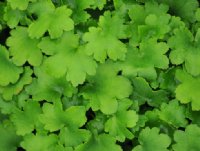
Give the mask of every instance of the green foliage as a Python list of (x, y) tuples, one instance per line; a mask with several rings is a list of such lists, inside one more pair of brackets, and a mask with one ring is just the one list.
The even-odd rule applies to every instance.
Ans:
[[(171, 141), (169, 137), (165, 134), (159, 134), (159, 129), (155, 127), (151, 129), (148, 127), (146, 127), (146, 128), (142, 130), (139, 136), (139, 141), (141, 145), (136, 146), (133, 150), (134, 151), (153, 151), (151, 150), (158, 151), (168, 151), (167, 147), (169, 146)], [(159, 144), (158, 142), (159, 139)]]
[[(174, 138), (176, 142), (175, 146), (174, 144), (173, 147), (174, 151), (182, 151), (195, 150), (195, 151), (200, 149), (199, 140), (200, 142), (199, 138), (200, 134), (200, 128), (196, 125), (190, 124), (192, 125), (187, 126), (185, 132), (183, 131), (177, 130), (174, 135)], [(189, 138), (191, 139), (188, 139)]]
[(200, 20), (199, 0), (8, 0), (0, 2), (0, 151), (16, 151), (20, 150), (31, 151), (142, 151), (200, 151), (200, 129)]

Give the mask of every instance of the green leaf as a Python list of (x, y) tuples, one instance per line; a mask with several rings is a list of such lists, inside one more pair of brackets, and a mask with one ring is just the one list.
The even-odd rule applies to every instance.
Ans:
[(139, 44), (137, 43), (146, 39), (152, 38), (163, 39), (165, 35), (165, 34), (169, 32), (170, 28), (169, 24), (168, 24), (170, 19), (170, 15), (166, 13), (168, 10), (168, 6), (163, 4), (159, 4), (155, 2), (146, 2), (144, 6), (137, 4), (135, 4), (129, 7), (129, 11), (128, 14), (132, 21), (131, 24), (131, 29), (130, 27), (132, 37), (130, 40), (132, 44), (137, 45)]
[(183, 20), (187, 22), (192, 22), (192, 24), (195, 20), (195, 12), (199, 5), (197, 0), (175, 0), (177, 1), (171, 0), (157, 0), (158, 2), (167, 4), (168, 6), (169, 4), (170, 11), (174, 13), (175, 16), (180, 16)]
[(167, 90), (172, 93), (171, 94), (173, 97), (174, 95), (177, 84), (176, 80), (175, 79), (175, 74), (176, 68), (169, 68), (168, 70), (160, 73), (158, 78), (159, 86), (161, 89)]
[[(90, 100), (90, 104), (93, 110), (96, 111), (100, 109), (104, 114), (112, 114), (116, 112), (118, 107), (118, 100), (124, 99), (130, 95), (132, 91), (132, 87), (130, 81), (126, 78), (122, 76), (118, 76), (117, 73), (119, 71), (113, 63), (104, 63), (106, 64), (99, 65), (98, 69), (97, 67), (97, 72), (95, 76), (89, 78), (89, 84), (86, 84), (82, 91), (82, 95), (83, 95), (85, 99), (89, 99)], [(113, 106), (112, 107), (112, 108), (109, 107)]]
[(32, 132), (35, 128), (38, 122), (38, 119), (41, 112), (41, 110), (40, 106), (38, 102), (34, 102), (29, 100), (30, 101), (27, 101), (23, 109), (23, 110), (16, 108), (11, 116), (11, 120), (14, 124), (16, 127), (17, 131), (16, 131), (18, 135), (22, 135), (23, 136)]
[(81, 145), (79, 145), (76, 149), (75, 147), (75, 151), (103, 151), (107, 150), (112, 151), (121, 151), (123, 150), (119, 146), (115, 144), (115, 139), (109, 135), (105, 134), (102, 134), (98, 136), (92, 136), (89, 141)]
[(17, 66), (21, 66), (22, 65), (27, 61), (32, 65), (34, 66), (38, 66), (41, 64), (43, 56), (41, 51), (38, 47), (39, 40), (29, 38), (27, 28), (25, 27), (18, 27), (10, 32), (11, 36), (7, 39), (7, 45), (11, 48), (9, 49), (10, 51), (12, 57), (13, 55), (13, 61)]
[(200, 59), (200, 54), (199, 47), (200, 49), (199, 40), (199, 34), (200, 30), (199, 29), (197, 33), (195, 38), (190, 31), (186, 28), (180, 28), (182, 29), (178, 29), (174, 30), (174, 36), (173, 36), (169, 38), (168, 43), (170, 47), (172, 50), (170, 53), (170, 59), (172, 63), (178, 65), (184, 63), (185, 65), (186, 70), (193, 75), (196, 76), (200, 74), (200, 69), (197, 67), (200, 66), (200, 62), (199, 57)]
[(186, 117), (190, 119), (192, 121), (191, 124), (198, 124), (196, 125), (200, 126), (200, 119), (199, 115), (200, 111), (192, 111), (191, 106), (188, 106), (187, 110), (186, 111)]
[(148, 127), (147, 127), (141, 131), (139, 135), (139, 141), (141, 145), (136, 146), (132, 151), (168, 151), (168, 149), (167, 149), (169, 146), (171, 142), (170, 137), (168, 135), (164, 134), (159, 134), (159, 129), (155, 127), (151, 129)]
[(196, 151), (200, 150), (200, 143), (199, 145), (200, 137), (200, 128), (196, 125), (192, 124), (187, 126), (185, 131), (177, 130), (174, 135), (174, 137), (176, 144), (173, 145), (173, 147), (174, 151), (186, 151), (191, 150)]
[(3, 98), (6, 100), (12, 100), (13, 96), (15, 95), (19, 95), (23, 90), (25, 86), (26, 85), (30, 84), (32, 82), (32, 78), (31, 76), (33, 72), (29, 67), (25, 67), (24, 72), (21, 77), (20, 77), (16, 83), (7, 85), (8, 86), (1, 87), (0, 85), (0, 93), (1, 93)]
[(9, 53), (7, 49), (3, 46), (0, 45), (0, 70), (1, 68), (0, 73), (0, 84), (1, 86), (5, 86), (9, 84), (10, 83), (14, 83), (19, 79), (20, 73), (24, 72), (22, 71), (24, 70), (20, 67), (15, 66), (11, 61), (9, 58)]
[(132, 46), (129, 47), (126, 58), (124, 62), (122, 62), (122, 70), (124, 75), (133, 77), (138, 76), (140, 76), (151, 80), (155, 80), (157, 76), (157, 74), (155, 68), (165, 69), (168, 68), (169, 61), (166, 55), (165, 54), (168, 50), (169, 49), (167, 44), (163, 42), (157, 42), (157, 40), (155, 39), (148, 39), (150, 40), (146, 40), (141, 43), (140, 44), (139, 49)]
[(40, 120), (45, 126), (43, 127), (47, 130), (52, 131), (50, 132), (56, 131), (66, 126), (69, 127), (78, 128), (84, 125), (87, 119), (86, 120), (85, 113), (86, 111), (84, 106), (72, 106), (65, 110), (62, 109), (62, 105), (60, 102), (56, 102), (54, 105), (47, 103), (44, 104), (42, 110), (43, 108), (43, 113), (44, 114), (40, 115)]
[(21, 143), (22, 148), (26, 149), (24, 150), (33, 151), (55, 151), (54, 148), (55, 147), (57, 143), (57, 139), (58, 139), (56, 135), (55, 134), (45, 135), (35, 134), (37, 135), (31, 134), (25, 136), (23, 141)]
[(195, 17), (197, 21), (200, 21), (200, 8), (198, 8), (195, 13)]
[(172, 100), (174, 101), (170, 101), (168, 104), (164, 103), (161, 106), (160, 110), (158, 114), (160, 119), (171, 125), (175, 126), (176, 127), (185, 127), (187, 124), (188, 123), (186, 119), (186, 108), (185, 110), (184, 106), (179, 105), (178, 101), (176, 100)]
[(133, 134), (130, 132), (128, 128), (134, 128), (132, 127), (136, 126), (136, 122), (138, 121), (138, 116), (134, 110), (129, 110), (128, 108), (132, 105), (132, 101), (127, 99), (120, 102), (119, 103), (118, 107), (118, 111), (106, 121), (105, 126), (105, 131), (108, 132), (109, 132), (109, 134), (113, 136), (118, 140), (122, 142), (126, 141), (125, 140), (125, 138), (131, 139), (133, 138)]
[(97, 65), (95, 61), (90, 57), (85, 54), (84, 53), (82, 45), (78, 47), (79, 41), (79, 36), (74, 34), (71, 32), (65, 32), (63, 36), (60, 39), (56, 40), (52, 40), (49, 38), (44, 38), (40, 44), (39, 45), (43, 52), (47, 53), (49, 55), (53, 55), (49, 57), (44, 61), (44, 64), (46, 68), (48, 73), (56, 77), (60, 77), (65, 75), (66, 73), (66, 77), (67, 81), (69, 81), (74, 85), (72, 86), (76, 86), (81, 83), (82, 85), (85, 80), (87, 74), (90, 75), (94, 75), (96, 71), (96, 67)]
[(85, 1), (81, 0), (67, 0), (67, 5), (69, 5), (69, 6), (72, 10), (72, 19), (74, 20), (75, 24), (79, 24), (80, 23), (88, 21), (86, 20), (89, 19), (90, 15), (84, 10), (88, 8), (93, 4), (94, 4), (94, 0), (89, 0)]
[(144, 78), (140, 77), (135, 77), (137, 78), (133, 78), (133, 89), (134, 89), (132, 97), (133, 100), (138, 101), (139, 105), (144, 104), (146, 101), (149, 105), (157, 107), (161, 105), (163, 102), (167, 102), (168, 101), (167, 94), (164, 90), (156, 90), (156, 91), (151, 88), (148, 83)]
[(69, 97), (71, 97), (75, 90), (69, 82), (67, 82), (64, 76), (59, 78), (56, 78), (48, 74), (43, 70), (46, 70), (42, 67), (38, 68), (36, 68), (35, 67), (34, 72), (37, 77), (38, 78), (34, 78), (33, 82), (27, 87), (26, 86), (26, 91), (33, 96), (33, 100), (40, 101), (45, 100), (50, 102), (59, 101), (60, 101), (62, 95)]
[(11, 9), (10, 6), (6, 6), (4, 9), (4, 13), (5, 12), (3, 16), (3, 18), (6, 22), (7, 24), (10, 28), (14, 28), (18, 26), (16, 25), (20, 24), (18, 23), (24, 21), (26, 17), (26, 13), (23, 11), (16, 9)]
[[(45, 32), (49, 32), (51, 38), (53, 39), (61, 37), (64, 31), (68, 31), (73, 30), (74, 26), (73, 20), (70, 17), (72, 11), (65, 6), (63, 6), (55, 8), (51, 1), (39, 1), (41, 2), (34, 3), (30, 6), (29, 11), (32, 13), (36, 13), (38, 18), (39, 19), (37, 19), (31, 23), (28, 29), (29, 35), (32, 38), (39, 38), (43, 36)], [(46, 8), (44, 9), (43, 10), (43, 5)]]
[(11, 122), (7, 121), (3, 122), (5, 123), (0, 123), (0, 135), (1, 133), (0, 140), (0, 147), (2, 151), (16, 151), (22, 138), (21, 137), (16, 135), (15, 129)]
[(65, 128), (62, 128), (60, 132), (59, 137), (61, 144), (63, 144), (67, 147), (75, 147), (79, 145), (84, 142), (88, 141), (91, 136), (91, 135), (90, 131), (84, 129), (80, 129), (64, 127)]
[(8, 102), (9, 101), (4, 101), (0, 96), (0, 112), (3, 114), (10, 114), (14, 111), (12, 110), (15, 109), (15, 103), (10, 101)]
[(200, 100), (199, 102), (200, 95), (199, 91), (200, 87), (200, 77), (196, 77), (196, 78), (190, 75), (186, 72), (182, 70), (177, 70), (176, 74), (176, 78), (181, 82), (177, 87), (175, 93), (176, 93), (176, 97), (181, 103), (186, 104), (191, 102), (192, 110), (197, 111), (199, 111), (200, 109)]
[[(111, 14), (110, 12), (105, 12), (103, 17), (102, 15), (99, 20), (98, 27), (90, 27), (88, 32), (83, 35), (83, 40), (88, 43), (86, 45), (86, 50), (85, 50), (88, 55), (93, 55), (96, 60), (101, 62), (101, 63), (105, 62), (107, 55), (110, 59), (114, 60), (121, 59), (119, 60), (124, 60), (125, 56), (127, 50), (126, 45), (119, 40), (121, 38), (125, 38), (126, 36), (126, 30), (127, 26), (125, 24), (124, 26), (124, 21), (122, 17), (116, 14), (112, 15)], [(112, 26), (113, 23), (116, 26)]]
[(16, 9), (23, 10), (27, 9), (29, 2), (34, 2), (37, 0), (8, 0), (8, 2), (12, 8), (12, 9)]

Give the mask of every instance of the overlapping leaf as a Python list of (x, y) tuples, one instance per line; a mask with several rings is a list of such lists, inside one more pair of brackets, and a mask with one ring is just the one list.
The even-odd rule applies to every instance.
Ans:
[[(90, 57), (85, 54), (83, 50), (84, 49), (82, 46), (78, 47), (79, 43), (79, 36), (74, 34), (71, 32), (66, 32), (60, 39), (56, 40), (52, 40), (49, 38), (44, 38), (40, 44), (39, 45), (40, 48), (47, 54), (52, 56), (47, 58), (44, 62), (47, 72), (55, 77), (61, 77), (66, 75), (67, 82), (68, 81), (69, 81), (75, 86), (84, 82), (87, 74), (90, 75), (94, 75), (96, 71), (96, 62)], [(56, 65), (61, 65), (59, 66)]]
[(114, 64), (112, 63), (107, 62), (106, 64), (99, 65), (96, 75), (90, 78), (89, 81), (90, 83), (85, 86), (82, 91), (82, 93), (85, 99), (89, 99), (90, 101), (90, 105), (94, 111), (99, 110), (100, 110), (105, 114), (112, 114), (116, 112), (118, 108), (118, 100), (124, 99), (130, 95), (132, 91), (132, 87), (130, 81), (126, 78), (122, 76), (118, 76), (117, 74), (118, 70)]
[(46, 103), (44, 104), (42, 109), (44, 114), (40, 115), (40, 121), (45, 125), (44, 128), (50, 131), (55, 131), (59, 130), (65, 126), (69, 128), (78, 128), (84, 125), (86, 121), (85, 112), (85, 107), (83, 106), (73, 106), (65, 110), (62, 109), (62, 104), (59, 102), (57, 102), (53, 104)]
[(23, 27), (17, 27), (17, 28), (11, 31), (11, 35), (7, 40), (7, 44), (10, 48), (10, 52), (13, 57), (13, 59), (12, 57), (14, 63), (19, 66), (23, 65), (26, 61), (30, 62), (28, 63), (34, 66), (38, 66), (41, 64), (43, 56), (41, 51), (38, 47), (39, 40), (35, 39), (31, 39), (28, 35), (28, 33), (27, 28)]
[(133, 128), (136, 124), (138, 120), (138, 116), (134, 110), (126, 110), (131, 106), (132, 102), (129, 100), (124, 100), (120, 102), (119, 101), (119, 105), (118, 110), (115, 115), (109, 118), (105, 124), (105, 131), (112, 135), (113, 136), (115, 136), (117, 140), (122, 141), (122, 142), (125, 141), (125, 138), (133, 139), (133, 134), (127, 129), (129, 128)]
[(34, 78), (33, 81), (26, 89), (27, 92), (32, 95), (33, 100), (40, 101), (45, 100), (50, 102), (55, 101), (60, 101), (62, 95), (69, 97), (75, 92), (75, 90), (69, 82), (67, 82), (64, 76), (57, 78), (50, 75), (45, 72), (44, 68), (40, 67), (42, 68), (36, 68), (34, 71), (34, 72), (37, 77), (38, 78)]
[[(124, 62), (122, 62), (122, 70), (124, 75), (128, 76), (132, 76), (132, 77), (136, 76), (140, 76), (151, 80), (156, 79), (157, 75), (155, 68), (165, 69), (168, 68), (169, 61), (166, 55), (165, 54), (168, 50), (169, 49), (167, 44), (163, 42), (157, 42), (156, 39), (150, 39), (141, 43), (140, 44), (139, 49), (133, 46), (129, 46), (129, 47), (126, 58)], [(153, 57), (152, 55), (153, 53)]]
[[(174, 151), (183, 151), (194, 150), (196, 151), (200, 149), (199, 138), (200, 140), (200, 128), (196, 125), (190, 124), (192, 125), (187, 126), (185, 132), (180, 130), (177, 130), (174, 135), (174, 138), (176, 142), (175, 146), (174, 144), (173, 147)], [(191, 139), (188, 139), (189, 138)]]
[(185, 65), (186, 70), (193, 75), (196, 76), (200, 74), (200, 70), (199, 68), (200, 64), (200, 60), (198, 59), (200, 56), (200, 51), (199, 38), (200, 30), (198, 30), (195, 36), (195, 38), (192, 34), (187, 28), (182, 28), (180, 29), (176, 29), (174, 32), (174, 36), (171, 37), (168, 42), (169, 45), (172, 50), (170, 54), (170, 59), (172, 63), (178, 65), (184, 63)]
[[(200, 95), (199, 91), (200, 83), (200, 78), (198, 77), (195, 78), (184, 71), (180, 70), (178, 70), (176, 74), (176, 78), (181, 82), (176, 89), (176, 98), (182, 103), (186, 104), (191, 102), (192, 110), (200, 111), (200, 100), (199, 102)], [(188, 93), (189, 92), (191, 93)]]
[[(127, 28), (127, 27), (124, 23), (122, 16), (115, 14), (110, 13), (112, 12), (105, 12), (103, 16), (101, 16), (98, 23), (98, 27), (90, 27), (88, 32), (84, 34), (83, 39), (86, 43), (87, 42), (86, 46), (86, 50), (85, 50), (88, 55), (93, 55), (96, 60), (101, 62), (101, 63), (105, 62), (107, 55), (110, 59), (115, 60), (119, 59), (122, 60), (126, 57), (125, 56), (127, 50), (126, 45), (119, 40), (121, 38), (126, 38), (127, 34), (126, 32)], [(111, 24), (115, 24), (115, 26), (111, 26)]]
[(56, 8), (55, 7), (51, 1), (47, 0), (40, 0), (39, 2), (33, 3), (30, 5), (29, 10), (31, 13), (36, 14), (38, 18), (30, 24), (29, 29), (28, 27), (29, 36), (32, 38), (39, 38), (43, 36), (45, 32), (49, 32), (51, 38), (59, 38), (62, 34), (64, 31), (68, 31), (73, 30), (74, 26), (72, 25), (74, 24), (72, 19), (70, 17), (72, 11), (65, 6), (63, 6)]
[[(141, 145), (136, 146), (132, 151), (153, 151), (151, 150), (158, 151), (168, 151), (168, 149), (167, 149), (169, 146), (171, 142), (170, 138), (169, 136), (165, 134), (161, 134), (159, 133), (159, 129), (155, 127), (151, 129), (147, 127), (148, 128), (143, 129), (140, 134), (139, 137), (139, 141)], [(158, 142), (159, 139), (159, 144)]]
[(13, 64), (13, 63), (9, 57), (9, 53), (7, 49), (3, 46), (0, 45), (0, 70), (1, 68), (0, 73), (0, 84), (1, 86), (5, 86), (9, 84), (10, 83), (14, 83), (19, 79), (20, 73), (24, 72), (23, 71), (22, 67), (19, 67)]

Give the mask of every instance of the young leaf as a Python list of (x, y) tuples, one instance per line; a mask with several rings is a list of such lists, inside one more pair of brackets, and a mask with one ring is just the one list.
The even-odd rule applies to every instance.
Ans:
[(88, 21), (86, 20), (91, 16), (84, 10), (88, 8), (93, 4), (94, 4), (94, 0), (89, 0), (85, 1), (81, 0), (77, 0), (73, 1), (67, 1), (67, 5), (69, 5), (72, 10), (72, 19), (74, 20), (75, 24), (79, 24), (80, 23)]
[[(173, 145), (173, 147), (174, 151), (185, 151), (192, 150), (196, 151), (200, 150), (200, 143), (199, 145), (200, 137), (200, 128), (196, 125), (192, 124), (188, 126), (187, 126), (185, 131), (177, 130), (174, 135), (174, 138), (176, 142), (177, 143)], [(188, 139), (189, 138), (191, 139)]]
[[(98, 27), (90, 27), (88, 32), (83, 35), (83, 40), (88, 43), (86, 45), (86, 50), (85, 50), (88, 55), (93, 55), (96, 60), (101, 62), (101, 63), (105, 62), (107, 55), (110, 59), (115, 60), (119, 59), (122, 60), (126, 57), (125, 56), (127, 50), (126, 45), (118, 39), (126, 37), (126, 30), (127, 26), (123, 24), (125, 23), (124, 22), (123, 18), (118, 15), (114, 14), (112, 16), (111, 12), (105, 12), (103, 17), (102, 15), (99, 20)], [(116, 26), (112, 26), (113, 23)]]
[(186, 28), (180, 28), (182, 29), (178, 29), (174, 30), (174, 36), (170, 37), (168, 41), (168, 43), (170, 47), (172, 50), (170, 54), (170, 59), (172, 63), (178, 65), (184, 63), (187, 71), (193, 75), (196, 76), (200, 74), (200, 69), (198, 68), (200, 65), (200, 54), (199, 47), (200, 47), (199, 43), (200, 39), (199, 38), (200, 30), (197, 31), (196, 37), (194, 37), (190, 31)]
[(20, 66), (24, 64), (27, 60), (31, 65), (35, 66), (39, 66), (41, 64), (43, 56), (41, 51), (38, 47), (39, 40), (35, 39), (31, 39), (28, 35), (28, 32), (26, 27), (16, 27), (15, 29), (11, 31), (11, 35), (7, 40), (7, 45), (11, 48), (9, 49), (14, 63), (18, 66)]
[(130, 132), (128, 128), (132, 128), (137, 125), (136, 124), (138, 120), (138, 116), (134, 110), (128, 110), (128, 108), (132, 105), (132, 101), (127, 99), (128, 100), (123, 100), (119, 102), (118, 109), (118, 110), (113, 116), (109, 118), (105, 124), (105, 131), (108, 132), (109, 132), (109, 134), (113, 136), (118, 140), (122, 142), (126, 141), (125, 140), (125, 138), (131, 139), (133, 138), (133, 134)]
[(51, 131), (51, 132), (59, 130), (64, 127), (66, 126), (70, 128), (70, 127), (74, 128), (78, 128), (84, 125), (86, 121), (85, 112), (86, 112), (84, 106), (72, 106), (65, 110), (62, 109), (62, 104), (59, 102), (57, 102), (57, 103), (53, 105), (48, 103), (45, 103), (43, 106), (43, 113), (40, 117), (40, 121), (46, 126), (43, 127), (47, 130)]
[[(72, 11), (65, 6), (63, 6), (55, 8), (55, 7), (51, 1), (43, 0), (45, 1), (40, 1), (31, 5), (29, 9), (30, 12), (33, 13), (37, 14), (38, 19), (37, 19), (31, 23), (28, 29), (29, 35), (32, 38), (39, 38), (43, 36), (45, 32), (49, 32), (51, 39), (58, 38), (62, 35), (64, 31), (68, 31), (73, 30), (74, 26), (74, 22), (73, 21), (70, 17)], [(43, 5), (46, 8), (44, 9), (43, 10)]]
[(174, 15), (179, 16), (185, 21), (188, 22), (194, 22), (195, 20), (195, 11), (198, 7), (198, 5), (199, 5), (197, 0), (175, 0), (177, 1), (171, 0), (157, 0), (158, 2), (167, 4), (170, 8), (170, 11), (173, 12)]
[(24, 73), (23, 74), (17, 82), (13, 84), (10, 84), (6, 86), (2, 87), (0, 85), (0, 91), (2, 94), (3, 99), (8, 100), (12, 100), (12, 98), (14, 95), (18, 95), (19, 93), (23, 91), (24, 86), (30, 84), (32, 81), (31, 73), (32, 75), (33, 71), (28, 67), (27, 66), (24, 70)]
[[(168, 135), (164, 134), (159, 134), (159, 129), (155, 127), (151, 129), (148, 127), (147, 127), (141, 131), (139, 135), (139, 141), (141, 145), (136, 146), (132, 151), (153, 151), (151, 150), (158, 151), (168, 151), (168, 149), (167, 149), (169, 146), (171, 142), (170, 137)], [(158, 142), (159, 139), (159, 144)]]
[(124, 62), (122, 62), (122, 66), (123, 74), (129, 76), (140, 76), (151, 80), (156, 79), (157, 75), (155, 68), (165, 69), (168, 68), (169, 61), (166, 55), (165, 54), (168, 50), (169, 49), (167, 44), (163, 42), (157, 42), (157, 40), (155, 39), (149, 39), (140, 43), (139, 49), (132, 46), (129, 47), (127, 54), (127, 56)]
[(172, 100), (174, 101), (170, 101), (168, 104), (164, 103), (161, 106), (161, 108), (158, 114), (160, 119), (171, 125), (175, 126), (176, 127), (185, 127), (187, 124), (188, 123), (186, 119), (186, 108), (185, 110), (184, 106), (179, 105), (178, 101), (176, 100)]
[(60, 39), (56, 40), (52, 40), (49, 38), (44, 38), (40, 44), (39, 45), (43, 52), (47, 53), (49, 55), (53, 55), (49, 57), (44, 61), (44, 65), (46, 68), (48, 73), (56, 77), (60, 77), (66, 75), (64, 74), (68, 74), (66, 76), (67, 81), (72, 81), (70, 82), (74, 85), (72, 86), (77, 86), (78, 84), (82, 84), (85, 80), (87, 74), (90, 75), (94, 75), (96, 71), (96, 67), (97, 65), (95, 61), (90, 57), (85, 54), (84, 55), (83, 47), (78, 47), (79, 41), (79, 36), (74, 34), (71, 32), (65, 32), (63, 36)]
[(176, 98), (182, 103), (186, 104), (191, 102), (192, 110), (199, 111), (200, 109), (200, 100), (199, 102), (200, 95), (199, 91), (200, 87), (200, 77), (196, 77), (196, 78), (190, 75), (184, 71), (182, 70), (177, 70), (176, 74), (176, 78), (182, 83), (178, 85), (175, 91), (176, 95)]
[(109, 135), (105, 134), (102, 134), (98, 136), (92, 136), (89, 141), (81, 145), (79, 145), (76, 149), (75, 147), (75, 151), (102, 151), (106, 150), (113, 151), (122, 151), (121, 147), (115, 144), (115, 139)]
[(16, 108), (11, 116), (11, 120), (14, 124), (16, 127), (17, 131), (16, 131), (18, 135), (22, 135), (23, 136), (32, 132), (36, 126), (38, 122), (38, 118), (41, 112), (41, 109), (38, 102), (34, 102), (29, 100), (30, 101), (27, 101), (23, 109), (23, 110)]
[(112, 114), (116, 112), (118, 107), (118, 100), (123, 99), (127, 97), (131, 94), (132, 90), (132, 87), (130, 81), (126, 78), (122, 76), (118, 76), (117, 74), (118, 70), (114, 64), (110, 63), (106, 62), (108, 63), (103, 64), (98, 67), (96, 75), (92, 77), (90, 77), (89, 82), (84, 88), (83, 86), (82, 95), (83, 95), (85, 99), (89, 99), (90, 100), (90, 104), (93, 110), (95, 110), (95, 111), (100, 109), (104, 114)]
[(7, 49), (3, 46), (0, 45), (0, 70), (1, 68), (0, 73), (0, 84), (1, 86), (5, 86), (9, 84), (10, 83), (14, 83), (19, 79), (20, 73), (24, 72), (22, 71), (24, 70), (20, 67), (15, 66), (11, 61), (9, 58), (9, 53)]
[(12, 9), (16, 9), (23, 10), (27, 9), (29, 2), (34, 2), (37, 0), (8, 0), (8, 2), (12, 8)]
[(0, 135), (1, 133), (0, 140), (0, 147), (2, 151), (16, 151), (22, 138), (21, 137), (16, 135), (15, 129), (11, 122), (7, 121), (4, 121), (6, 122), (0, 124)]
[(19, 9), (13, 9), (9, 7), (11, 6), (7, 6), (4, 8), (4, 12), (5, 12), (3, 16), (3, 18), (6, 22), (7, 24), (10, 28), (14, 28), (18, 26), (16, 25), (20, 24), (18, 23), (24, 21), (26, 17), (26, 13), (23, 11), (17, 10)]
[(168, 101), (167, 94), (164, 90), (159, 90), (155, 91), (150, 87), (148, 83), (145, 79), (140, 77), (135, 77), (137, 78), (133, 78), (133, 88), (134, 90), (132, 95), (132, 99), (136, 101), (138, 101), (139, 105), (144, 104), (146, 101), (149, 105), (157, 107), (161, 105), (163, 102), (167, 102)]
[(91, 136), (91, 135), (90, 131), (84, 129), (80, 129), (72, 128), (65, 127), (61, 129), (59, 136), (60, 143), (65, 145), (67, 147), (75, 147), (87, 141), (88, 141)]
[(55, 134), (45, 135), (35, 134), (37, 135), (31, 134), (25, 136), (23, 142), (22, 140), (21, 145), (25, 150), (32, 151), (56, 151), (54, 150), (57, 143), (58, 138), (57, 137)]
[(44, 68), (40, 67), (41, 68), (35, 68), (34, 72), (37, 77), (38, 78), (34, 78), (32, 83), (30, 85), (26, 87), (26, 92), (27, 90), (28, 94), (31, 94), (33, 98), (33, 100), (40, 101), (45, 100), (50, 102), (59, 101), (60, 101), (62, 95), (69, 97), (75, 92), (75, 90), (72, 85), (68, 82), (66, 80), (64, 76), (59, 78), (56, 78), (46, 73)]

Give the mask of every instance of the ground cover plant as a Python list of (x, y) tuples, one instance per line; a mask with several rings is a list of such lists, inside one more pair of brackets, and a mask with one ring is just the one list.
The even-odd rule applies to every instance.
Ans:
[(195, 0), (5, 0), (0, 2), (0, 151), (200, 151), (200, 14), (199, 2)]

